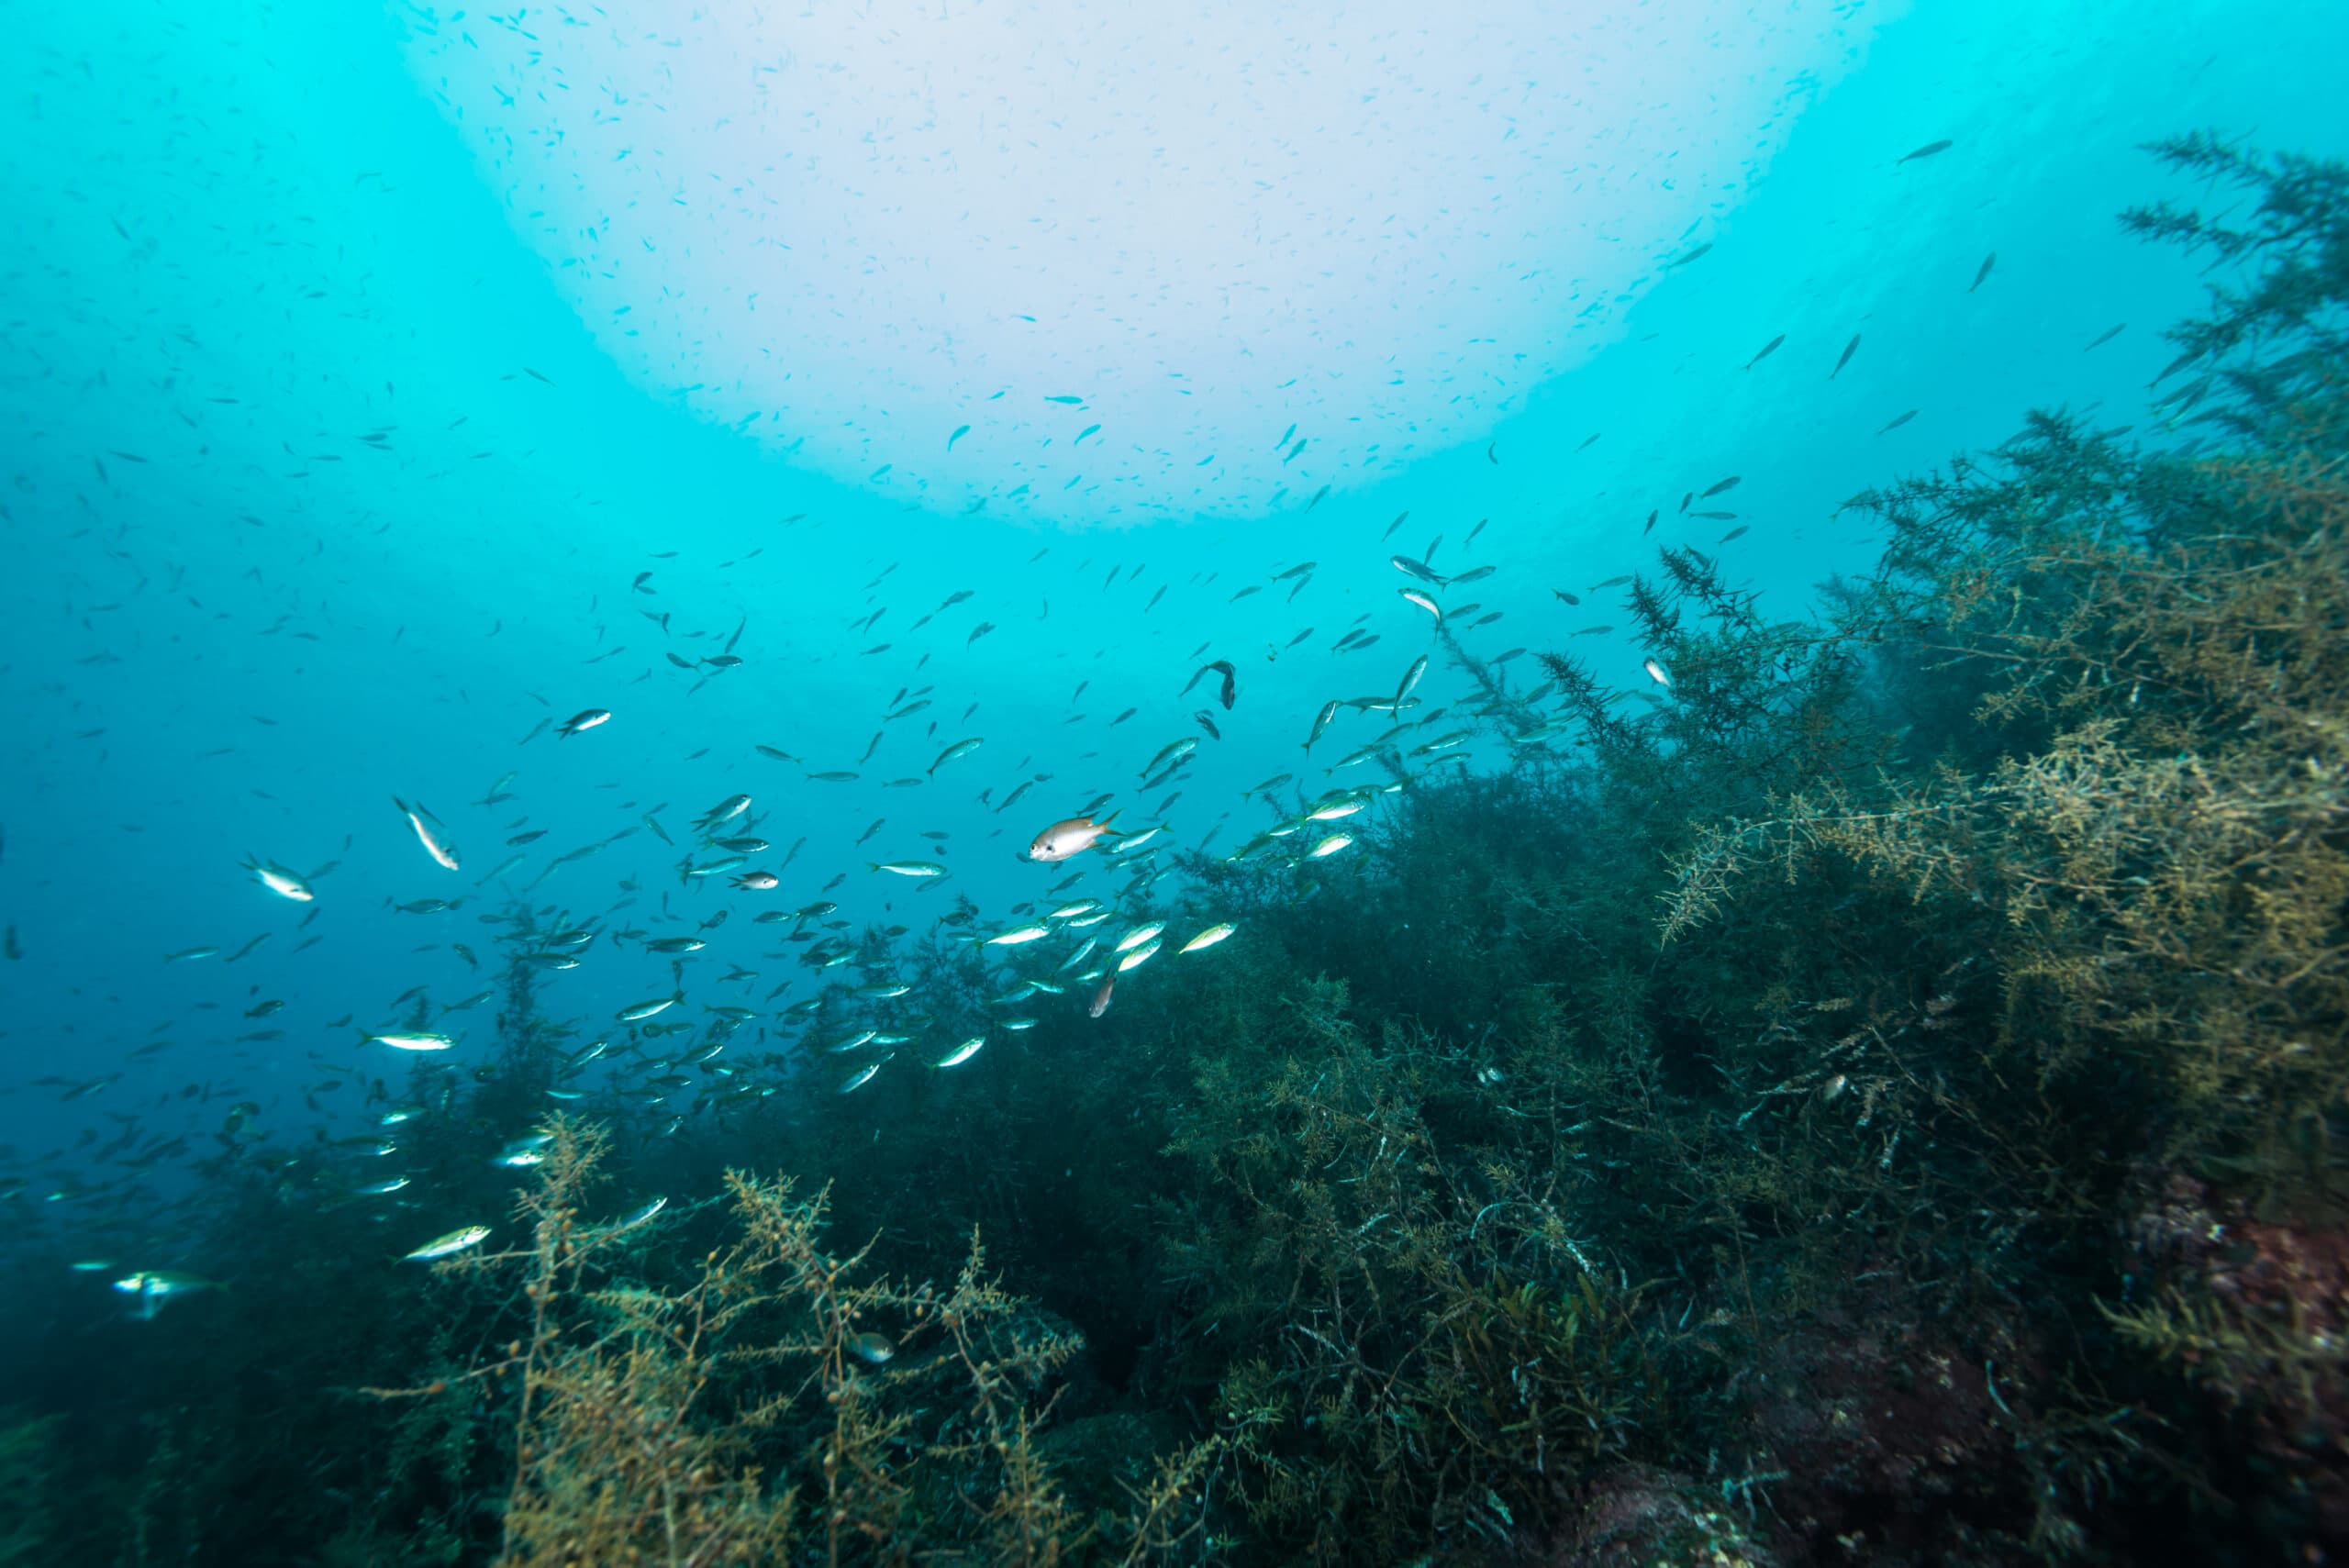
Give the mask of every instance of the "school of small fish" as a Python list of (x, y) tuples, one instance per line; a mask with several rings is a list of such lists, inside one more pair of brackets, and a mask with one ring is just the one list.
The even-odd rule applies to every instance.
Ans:
[[(987, 684), (942, 673), (871, 704), (864, 749), (821, 750), (788, 728), (718, 737), (683, 760), (707, 782), (692, 801), (642, 801), (624, 783), (659, 692), (632, 689), (661, 673), (686, 697), (717, 682), (790, 681), (764, 657), (751, 615), (699, 611), (677, 584), (675, 550), (611, 578), (590, 615), (597, 642), (608, 636), (603, 598), (640, 615), (662, 646), (632, 680), (604, 662), (628, 651), (616, 640), (559, 683), (567, 701), (532, 692), (547, 713), (503, 755), (467, 755), (488, 784), (474, 799), (426, 805), (390, 756), (383, 793), (349, 831), (396, 828), (414, 874), (440, 890), (354, 886), (340, 858), (315, 864), (294, 845), (218, 843), (223, 879), (243, 874), (256, 920), (292, 904), (294, 954), (319, 940), (306, 929), (339, 904), (366, 902), (432, 933), (472, 985), (426, 981), (333, 1021), (340, 1045), (309, 1048), (308, 1107), (353, 1084), (360, 1103), (323, 1145), (351, 1201), (378, 1206), (405, 1261), (445, 1263), (484, 1245), (495, 1216), (444, 1213), (402, 1166), (402, 1126), (430, 1109), (394, 1085), (399, 1059), (484, 1073), (502, 959), (529, 974), (538, 1003), (573, 1029), (546, 1110), (625, 1102), (657, 1113), (664, 1136), (768, 1097), (802, 1074), (818, 1075), (856, 1116), (891, 1082), (932, 1094), (985, 1076), (1052, 1008), (1115, 1033), (1114, 1001), (1152, 983), (1156, 958), (1209, 963), (1246, 926), (1201, 905), (1199, 870), (1213, 861), (1277, 871), (1308, 897), (1331, 864), (1377, 851), (1383, 804), (1440, 770), (1464, 770), (1478, 746), (1512, 761), (1564, 751), (1555, 683), (1509, 670), (1529, 650), (1483, 644), (1505, 612), (1474, 596), (1504, 571), (1479, 517), (1447, 549), (1448, 532), (1394, 542), (1411, 515), (1348, 522), (1335, 504), (1307, 528), (1315, 557), (1167, 582), (1146, 561), (1112, 563), (1094, 591), (1132, 593), (1137, 619), (1168, 601), (1248, 606), (1252, 631), (1218, 633), (1164, 669), (1163, 685), (1086, 703), (1089, 676), (1066, 695), (1054, 753), (991, 743), (975, 722)], [(979, 647), (1007, 625), (1050, 621), (1051, 599), (964, 586), (938, 598), (894, 594), (895, 561), (873, 576), (841, 629), (852, 657), (962, 655), (976, 665), (1018, 635)], [(971, 856), (933, 804), (944, 790), (1014, 831), (1025, 892), (1005, 900), (997, 867), (974, 896)], [(668, 972), (661, 989), (585, 1020), (566, 1008), (563, 976), (622, 964), (635, 951)], [(1862, 342), (1805, 344), (1781, 331), (1721, 362), (1731, 374), (1841, 376)], [(852, 840), (801, 830), (807, 803), (838, 784), (910, 792)], [(573, 867), (641, 833), (674, 855), (674, 887), (626, 874), (599, 887)], [(1741, 513), (1697, 505), (1726, 497), (1766, 520), (1768, 484), (1692, 474), (1671, 517), (1720, 525)], [(1201, 791), (1202, 762), (1245, 740), (1297, 762), (1241, 790)], [(144, 1317), (213, 1283), (199, 1273), (133, 1267), (113, 1282)], [(1623, 699), (1670, 706), (1678, 680), (1658, 657), (1612, 643)], [(924, 995), (922, 953), (963, 951), (988, 974), (988, 995)], [(187, 1135), (144, 1135), (135, 1120), (95, 1156), (138, 1168), (189, 1152)], [(1300, 649), (1319, 658), (1316, 700), (1301, 707), (1266, 698), (1264, 673)], [(167, 965), (236, 965), (278, 934), (267, 929), (239, 945), (220, 933), (158, 955)], [(1315, 583), (1327, 560), (1391, 586), (1342, 610)], [(835, 895), (935, 904), (926, 918), (858, 924)], [(545, 1160), (545, 1133), (518, 1126), (494, 1163), (525, 1173)], [(577, 833), (579, 766), (612, 794), (597, 831)], [(1566, 612), (1637, 583), (1626, 573), (1549, 592)], [(1664, 517), (1669, 496), (1624, 504), (1622, 536), (1636, 544)], [(1544, 627), (1530, 639), (1553, 647), (1616, 631), (1597, 617)], [(119, 1073), (37, 1079), (67, 1102), (104, 1093)], [(713, 959), (719, 929), (739, 919), (763, 951)], [(1293, 422), (1272, 445), (1284, 465), (1312, 450), (1316, 433)], [(219, 1135), (237, 1139), (262, 1107), (239, 1099)], [(987, 428), (977, 411), (939, 439), (946, 451)], [(260, 1024), (286, 1002), (249, 994), (237, 1010)], [(1709, 241), (1677, 250), (1660, 273), (1708, 261)], [(666, 1201), (655, 1196), (617, 1224), (651, 1224)], [(0, 1196), (32, 1190), (34, 1177), (0, 1173)], [(274, 1045), (285, 1032), (266, 1023), (237, 1042)], [(1895, 161), (1937, 158), (1953, 144), (1937, 140)], [(1080, 393), (1052, 392), (1041, 402), (1083, 410)], [(1709, 548), (1735, 543), (1753, 524), (1737, 520)], [(1711, 571), (1720, 560), (1686, 542), (1686, 556)], [(477, 951), (462, 921), (504, 947)], [(1991, 278), (1995, 254), (1981, 261), (1967, 294)], [(1488, 442), (1484, 465), (1507, 467), (1499, 442)], [(1089, 421), (1071, 444), (1103, 436)]]

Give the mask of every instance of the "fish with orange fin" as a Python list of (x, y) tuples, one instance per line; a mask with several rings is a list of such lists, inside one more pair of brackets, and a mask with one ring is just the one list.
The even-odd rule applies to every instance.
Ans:
[(1054, 863), (1067, 860), (1092, 848), (1103, 835), (1116, 836), (1118, 831), (1109, 825), (1115, 817), (1114, 811), (1109, 817), (1097, 820), (1088, 816), (1081, 816), (1055, 822), (1035, 837), (1027, 852), (1027, 859), (1042, 863)]

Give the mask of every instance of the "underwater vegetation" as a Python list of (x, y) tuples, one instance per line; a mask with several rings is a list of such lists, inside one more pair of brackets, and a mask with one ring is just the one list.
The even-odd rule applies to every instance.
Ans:
[[(1319, 1563), (1796, 1564), (2319, 1561), (2349, 1542), (2349, 168), (2190, 136), (2154, 150), (2210, 184), (2215, 216), (2160, 206), (2121, 221), (2212, 268), (2207, 311), (2173, 328), (2156, 433), (2041, 412), (2008, 442), (1851, 498), (1885, 529), (1880, 562), (1786, 618), (1693, 548), (1666, 548), (1623, 592), (1656, 684), (1625, 693), (1568, 652), (1546, 653), (1539, 699), (1439, 634), (1503, 736), (1554, 732), (1502, 774), (1419, 773), (1330, 860), (1187, 857), (1170, 929), (1232, 922), (1215, 962), (1164, 965), (1094, 1018), (1074, 995), (956, 1080), (884, 1074), (843, 1115), (837, 1062), (785, 1059), (774, 1093), (730, 1096), (679, 1133), (667, 1112), (596, 1090), (546, 1110), (580, 1042), (533, 990), (534, 911), (516, 909), (495, 1068), (467, 1075), (417, 1057), (401, 1134), (414, 1187), (488, 1229), (431, 1243), (400, 1210), (354, 1202), (363, 1153), (231, 1128), (158, 1226), (219, 1282), (139, 1318), (92, 1325), (27, 1292), (0, 1307), (12, 1409), (0, 1413), (0, 1562), (116, 1564)], [(933, 997), (987, 994), (977, 949), (933, 938), (890, 965)]]

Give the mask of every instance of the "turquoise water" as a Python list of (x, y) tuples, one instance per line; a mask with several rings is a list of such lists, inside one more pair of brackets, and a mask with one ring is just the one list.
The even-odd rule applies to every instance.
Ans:
[[(2325, 156), (2349, 151), (2332, 62), (2349, 58), (2349, 8), (2319, 5), (1917, 4), (1515, 7), (1431, 20), (1426, 8), (1203, 7), (1173, 21), (1113, 7), (929, 4), (686, 16), (668, 8), (17, 7), (0, 73), (0, 185), (10, 217), (0, 336), (0, 921), (13, 929), (0, 1038), (0, 1131), (18, 1205), (81, 1192), (117, 1237), (187, 1186), (228, 1101), (254, 1101), (288, 1143), (364, 1131), (356, 1037), (408, 1021), (420, 986), (461, 1067), (487, 1062), (495, 1003), (439, 1011), (497, 983), (495, 915), (602, 933), (538, 1000), (591, 1035), (641, 998), (755, 1009), (737, 1040), (833, 1077), (786, 1009), (834, 981), (777, 934), (996, 935), (1055, 900), (1163, 906), (1186, 850), (1225, 854), (1299, 799), (1388, 775), (1323, 769), (1387, 734), (1387, 714), (1347, 708), (1302, 752), (1324, 701), (1385, 696), (1432, 651), (1401, 751), (1466, 730), (1403, 769), (1506, 773), (1525, 748), (1435, 645), (1398, 553), (1446, 578), (1450, 630), (1527, 696), (1556, 648), (1636, 685), (1642, 658), (1600, 585), (1687, 543), (1796, 617), (1821, 578), (1870, 565), (1882, 538), (1845, 496), (2006, 437), (2028, 407), (2063, 406), (2149, 433), (2163, 328), (2201, 300), (2191, 265), (2119, 232), (2119, 206), (2189, 190), (2138, 149), (2194, 128)], [(685, 875), (697, 816), (739, 792), (772, 892)], [(1047, 826), (1091, 808), (1155, 842), (1048, 869), (1021, 854)], [(256, 856), (306, 876), (315, 901), (276, 898), (244, 868)], [(444, 824), (459, 869), (429, 855), (393, 797)], [(84, 1221), (65, 1201), (39, 1218), (46, 1268)], [(963, 1036), (943, 1019), (882, 1073), (948, 1052)], [(680, 962), (640, 939), (683, 932), (708, 943)], [(1175, 740), (1197, 744), (1182, 771), (1141, 787)], [(594, 708), (610, 720), (570, 738), (547, 728)], [(462, 1221), (418, 1205), (417, 1240)], [(79, 1310), (121, 1312), (93, 1278)], [(935, 861), (924, 881), (872, 865)]]

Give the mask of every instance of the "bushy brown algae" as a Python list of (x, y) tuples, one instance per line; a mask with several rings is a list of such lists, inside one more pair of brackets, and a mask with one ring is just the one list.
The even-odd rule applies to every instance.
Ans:
[[(609, 1140), (597, 1127), (560, 1117), (550, 1122), (540, 1178), (515, 1205), (521, 1242), (507, 1251), (465, 1252), (435, 1265), (438, 1273), (508, 1299), (523, 1330), (480, 1363), (420, 1387), (363, 1390), (379, 1400), (434, 1399), (464, 1384), (510, 1385), (513, 1465), (495, 1562), (521, 1568), (586, 1562), (696, 1568), (810, 1556), (829, 1563), (903, 1561), (912, 1542), (957, 1543), (996, 1563), (1049, 1564), (1112, 1540), (1135, 1562), (1173, 1548), (1192, 1528), (1174, 1518), (1220, 1446), (1212, 1440), (1171, 1456), (1128, 1516), (1108, 1529), (1074, 1515), (1035, 1447), (1053, 1373), (1082, 1348), (1076, 1337), (1039, 1324), (989, 1276), (977, 1236), (951, 1287), (903, 1284), (871, 1270), (866, 1253), (826, 1251), (826, 1195), (800, 1198), (790, 1181), (727, 1174), (733, 1240), (704, 1253), (687, 1284), (667, 1289), (628, 1277), (640, 1221), (593, 1221), (586, 1215)], [(762, 1474), (759, 1455), (778, 1456), (774, 1475)]]

